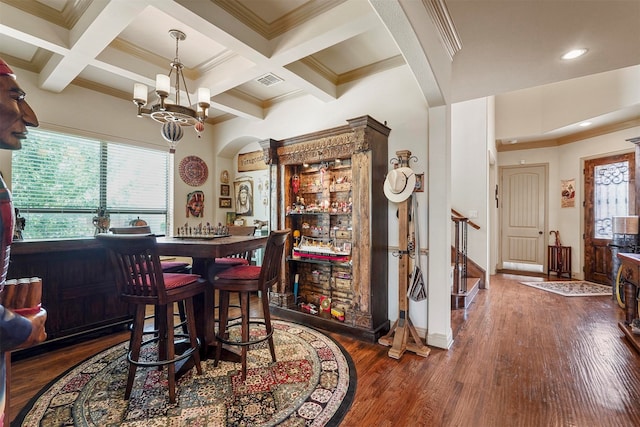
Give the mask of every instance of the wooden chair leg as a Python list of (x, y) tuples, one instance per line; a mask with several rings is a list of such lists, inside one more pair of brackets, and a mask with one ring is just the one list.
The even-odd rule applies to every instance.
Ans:
[[(164, 358), (167, 354), (167, 345), (168, 347), (167, 334), (168, 326), (166, 313), (169, 307), (170, 306), (164, 305), (165, 306), (160, 305), (155, 307), (156, 311), (156, 322), (158, 333), (158, 355), (160, 355), (159, 359)], [(157, 370), (163, 370), (163, 365), (157, 366)]]
[[(174, 309), (173, 304), (168, 304), (165, 308), (165, 314), (166, 330), (165, 328), (166, 339), (164, 345), (166, 349), (166, 355), (165, 360), (171, 360), (175, 358), (174, 319)], [(170, 403), (175, 403), (176, 399), (175, 374), (175, 363), (169, 363), (167, 366), (167, 373), (169, 392), (169, 399)]]
[[(245, 343), (249, 342), (250, 331), (249, 304), (249, 292), (239, 292), (239, 296), (241, 309), (242, 322), (241, 327), (241, 340)], [(241, 357), (242, 373), (241, 377), (243, 381), (246, 379), (247, 363), (247, 357), (248, 345), (241, 345)]]
[(276, 357), (274, 343), (272, 334), (273, 330), (270, 314), (268, 293), (265, 289), (261, 293), (261, 298), (263, 313), (265, 324), (267, 334), (271, 335), (268, 342), (273, 363), (276, 361)]
[[(135, 361), (139, 360), (145, 320), (145, 305), (137, 305), (136, 310), (132, 333), (131, 335), (129, 356), (131, 360)], [(136, 373), (137, 367), (134, 363), (130, 363), (127, 382), (125, 392), (125, 400), (129, 399), (132, 389)]]
[[(187, 332), (189, 336), (190, 344), (192, 348), (198, 348), (198, 343), (197, 334), (195, 322), (195, 315), (193, 301), (192, 297), (184, 301), (185, 312), (185, 316), (187, 321), (186, 328), (187, 326)], [(195, 365), (198, 374), (202, 374), (201, 360), (200, 357), (199, 350), (196, 350), (192, 355)]]
[[(229, 305), (229, 292), (220, 290), (219, 293), (219, 297), (220, 301), (219, 306), (219, 319), (218, 336), (224, 339), (226, 335), (227, 330), (227, 326)], [(222, 350), (222, 342), (218, 340), (216, 348), (216, 353), (214, 363), (214, 367), (217, 367), (221, 356)]]
[(185, 301), (178, 301), (177, 303), (178, 313), (181, 325), (182, 330), (184, 334), (188, 334), (188, 325), (185, 323), (189, 320), (187, 320), (185, 305)]

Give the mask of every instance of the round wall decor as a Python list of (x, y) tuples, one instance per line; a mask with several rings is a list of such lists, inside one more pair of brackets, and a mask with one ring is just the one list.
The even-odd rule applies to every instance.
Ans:
[(179, 168), (179, 173), (182, 180), (187, 184), (191, 186), (198, 186), (203, 184), (206, 180), (208, 176), (208, 169), (206, 163), (200, 158), (196, 156), (187, 156), (180, 161)]

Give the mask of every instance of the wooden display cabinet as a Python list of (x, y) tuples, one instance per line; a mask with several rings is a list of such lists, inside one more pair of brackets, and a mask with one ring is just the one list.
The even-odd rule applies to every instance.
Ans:
[[(270, 165), (272, 221), (279, 229), (290, 228), (293, 234), (285, 249), (285, 264), (280, 285), (271, 295), (271, 308), (276, 315), (316, 327), (374, 341), (389, 331), (388, 308), (388, 203), (383, 192), (384, 177), (388, 166), (387, 145), (390, 128), (368, 116), (349, 120), (347, 125), (283, 140), (261, 141), (266, 163)], [(309, 311), (309, 304), (313, 304), (319, 313)], [(323, 301), (328, 312), (321, 310)], [(297, 302), (293, 290), (297, 290)], [(298, 287), (294, 286), (297, 275)]]

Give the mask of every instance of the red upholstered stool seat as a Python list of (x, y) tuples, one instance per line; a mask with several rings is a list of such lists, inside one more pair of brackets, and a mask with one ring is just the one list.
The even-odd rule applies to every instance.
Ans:
[(247, 259), (239, 257), (223, 257), (219, 258), (215, 258), (215, 264), (224, 267), (230, 267), (240, 265), (247, 265), (250, 263)]
[(244, 265), (232, 267), (221, 272), (216, 277), (220, 279), (241, 280), (256, 280), (260, 277), (261, 268), (260, 266)]
[(185, 262), (175, 261), (161, 261), (161, 267), (163, 272), (187, 272), (190, 268), (190, 264)]
[(190, 284), (198, 280), (200, 276), (195, 274), (175, 273), (163, 273), (163, 277), (165, 285), (165, 290), (173, 289)]
[(211, 264), (208, 270), (208, 275), (209, 281), (213, 281), (218, 274), (223, 271), (232, 267), (241, 266), (245, 266), (249, 264), (249, 259), (242, 257), (237, 257), (227, 257), (215, 258), (215, 262)]

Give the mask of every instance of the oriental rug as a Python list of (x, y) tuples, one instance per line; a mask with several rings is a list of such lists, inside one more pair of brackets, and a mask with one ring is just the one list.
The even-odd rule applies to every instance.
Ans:
[[(337, 426), (351, 406), (356, 386), (356, 373), (351, 358), (337, 342), (318, 331), (298, 324), (273, 320), (277, 363), (272, 362), (267, 343), (263, 342), (249, 347), (246, 382), (241, 381), (239, 363), (221, 361), (214, 369), (213, 360), (202, 361), (203, 374), (199, 376), (193, 368), (178, 380), (176, 404), (169, 404), (166, 375), (154, 368), (138, 368), (130, 400), (124, 400), (128, 364), (126, 354), (128, 343), (119, 344), (83, 362), (65, 373), (42, 390), (17, 417), (12, 426), (93, 426), (98, 427), (121, 426), (129, 427), (142, 426)], [(264, 333), (263, 325), (252, 325), (252, 333)]]
[(612, 288), (609, 286), (599, 284), (586, 281), (559, 281), (537, 282), (520, 282), (521, 284), (568, 297), (573, 296), (597, 296), (612, 295)]

